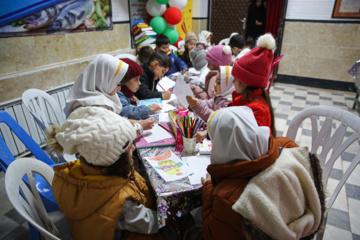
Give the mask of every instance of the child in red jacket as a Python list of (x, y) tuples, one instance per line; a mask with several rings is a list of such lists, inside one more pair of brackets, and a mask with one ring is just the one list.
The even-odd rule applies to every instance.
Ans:
[(274, 113), (269, 94), (265, 89), (267, 86), (271, 71), (271, 64), (274, 57), (273, 50), (275, 47), (275, 40), (272, 35), (268, 33), (260, 37), (257, 41), (257, 47), (249, 52), (237, 61), (235, 63), (232, 70), (232, 74), (234, 78), (234, 82), (235, 90), (232, 94), (233, 100), (228, 106), (248, 106), (254, 113), (257, 122), (259, 126), (268, 126), (271, 130), (271, 135), (276, 137), (276, 132), (274, 120)]

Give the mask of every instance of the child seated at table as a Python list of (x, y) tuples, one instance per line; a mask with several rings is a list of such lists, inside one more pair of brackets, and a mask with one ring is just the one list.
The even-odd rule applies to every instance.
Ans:
[(170, 43), (170, 41), (168, 37), (162, 34), (160, 34), (156, 39), (155, 43), (156, 45), (156, 51), (161, 51), (168, 55), (168, 56), (170, 60), (171, 66), (167, 72), (166, 71), (165, 76), (168, 76), (172, 74), (180, 71), (182, 72), (186, 72), (187, 70), (187, 66), (180, 58), (176, 57), (174, 53), (169, 49)]
[[(212, 47), (211, 41), (213, 34), (212, 32), (205, 30), (203, 30), (199, 35), (199, 42), (200, 42), (204, 43), (207, 50), (210, 50)], [(214, 43), (213, 45), (215, 45)]]
[(193, 65), (191, 59), (192, 59), (190, 54), (191, 50), (195, 48), (196, 46), (197, 38), (194, 32), (187, 32), (185, 36), (185, 51), (179, 51), (179, 53), (178, 54), (180, 59), (187, 64), (188, 69), (192, 67), (193, 67)]
[(135, 93), (136, 97), (140, 99), (161, 98), (164, 100), (170, 99), (171, 95), (171, 91), (166, 91), (162, 93), (157, 90), (156, 86), (159, 81), (171, 67), (171, 63), (169, 58), (164, 52), (160, 51), (155, 51), (150, 57), (147, 63), (142, 65), (143, 73), (140, 79), (141, 84), (137, 92)]
[(292, 141), (286, 137), (273, 138), (268, 127), (258, 126), (252, 111), (248, 106), (225, 108), (213, 113), (208, 121), (208, 129), (210, 137), (213, 143), (210, 164), (207, 168), (208, 173), (206, 179), (202, 178), (203, 188), (202, 200), (203, 205), (202, 216), (203, 220), (202, 233), (202, 239), (311, 239), (321, 226), (325, 210), (325, 201), (320, 162), (314, 154), (309, 154), (308, 148), (300, 148)]
[(121, 111), (120, 115), (131, 119), (145, 119), (149, 117), (149, 115), (161, 109), (158, 105), (149, 107), (144, 105), (142, 106), (131, 105), (131, 99), (135, 97), (134, 94), (139, 88), (141, 84), (140, 79), (143, 73), (142, 67), (135, 62), (127, 58), (122, 58), (124, 59), (120, 59), (129, 65), (128, 72), (128, 76), (127, 80), (123, 81), (121, 86), (121, 90), (117, 92), (119, 98), (123, 107), (122, 111)]
[(155, 196), (151, 194), (143, 178), (134, 170), (132, 154), (135, 148), (132, 143), (136, 136), (135, 129), (128, 120), (111, 111), (98, 107), (82, 107), (73, 111), (63, 125), (55, 127), (49, 132), (49, 144), (53, 150), (72, 154), (80, 152), (80, 159), (54, 167), (55, 174), (53, 179), (52, 186), (54, 197), (60, 208), (67, 218), (72, 237), (74, 239), (163, 239), (158, 230)]
[[(82, 72), (76, 80), (67, 97), (66, 100), (65, 112), (67, 117), (76, 109), (81, 107), (94, 106), (102, 107), (114, 112), (120, 114), (122, 110), (122, 105), (116, 93), (119, 91), (123, 81), (127, 80), (128, 64), (108, 54), (98, 54)], [(147, 130), (152, 128), (154, 122), (152, 118), (149, 118), (145, 120), (130, 120), (135, 126), (140, 134), (142, 130)]]
[(271, 66), (274, 57), (273, 50), (275, 47), (275, 40), (270, 33), (260, 36), (257, 42), (257, 47), (246, 54), (237, 61), (235, 63), (232, 70), (232, 74), (234, 78), (234, 82), (235, 90), (232, 94), (233, 101), (228, 106), (247, 106), (252, 109), (259, 126), (268, 126), (271, 130), (271, 135), (276, 136), (274, 112), (268, 92), (265, 88), (267, 87), (271, 71)]
[(209, 99), (214, 97), (214, 84), (216, 80), (216, 76), (218, 72), (220, 66), (226, 66), (230, 64), (232, 59), (231, 47), (222, 45), (217, 45), (209, 50), (206, 54), (205, 59), (207, 60), (210, 71), (206, 76), (205, 81), (205, 88), (203, 91), (201, 88), (194, 86), (191, 87), (196, 97), (200, 99)]
[(137, 62), (140, 66), (141, 65), (148, 62), (148, 60), (151, 55), (154, 51), (152, 47), (150, 46), (145, 46), (141, 47), (137, 53)]
[(205, 78), (206, 76), (209, 72), (210, 71), (208, 67), (207, 68), (208, 63), (206, 59), (205, 58), (206, 54), (205, 50), (202, 50), (198, 48), (195, 48), (191, 50), (190, 54), (192, 61), (191, 59), (194, 69), (200, 72), (198, 79), (198, 81), (202, 83), (203, 84), (205, 84)]
[(220, 66), (220, 70), (217, 75), (215, 84), (214, 89), (215, 87), (215, 95), (213, 98), (200, 100), (189, 96), (186, 96), (188, 102), (190, 107), (199, 117), (205, 121), (207, 121), (209, 117), (213, 112), (217, 110), (228, 106), (229, 101), (224, 97), (234, 91), (233, 80), (231, 73), (232, 68), (228, 66)]

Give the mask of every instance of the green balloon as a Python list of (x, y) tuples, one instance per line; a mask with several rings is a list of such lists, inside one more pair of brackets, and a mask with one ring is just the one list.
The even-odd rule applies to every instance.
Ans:
[(177, 42), (179, 38), (179, 35), (176, 29), (171, 28), (167, 28), (163, 34), (169, 38), (170, 42), (170, 44), (173, 44)]
[(163, 17), (157, 16), (155, 17), (150, 21), (150, 25), (157, 34), (161, 34), (165, 31), (167, 27), (167, 23), (165, 19)]
[(166, 4), (170, 1), (168, 0), (155, 0), (158, 2), (156, 3), (162, 4)]

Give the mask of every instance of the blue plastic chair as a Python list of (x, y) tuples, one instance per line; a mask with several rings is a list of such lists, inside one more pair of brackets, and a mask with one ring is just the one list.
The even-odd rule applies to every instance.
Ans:
[[(9, 128), (22, 142), (36, 158), (53, 167), (55, 164), (50, 158), (22, 127), (5, 111), (0, 111), (0, 123), (2, 122), (6, 124)], [(48, 212), (51, 212), (60, 210), (53, 196), (51, 186), (42, 178), (39, 176), (35, 179), (38, 190), (40, 194), (45, 207)], [(12, 162), (16, 160), (1, 135), (0, 138), (0, 166), (5, 173), (7, 169)]]

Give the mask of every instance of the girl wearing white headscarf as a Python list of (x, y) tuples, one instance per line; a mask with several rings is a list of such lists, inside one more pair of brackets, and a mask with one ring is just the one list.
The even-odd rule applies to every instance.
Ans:
[(299, 148), (294, 142), (287, 138), (281, 137), (275, 139), (271, 136), (269, 126), (258, 126), (252, 110), (246, 106), (225, 108), (213, 113), (208, 120), (208, 133), (213, 143), (211, 155), (211, 163), (206, 170), (210, 173), (206, 179), (202, 179), (203, 187), (202, 201), (203, 205), (202, 215), (203, 221), (202, 233), (204, 239), (292, 239), (311, 238), (319, 229), (323, 219), (325, 199), (322, 184), (321, 167), (318, 159), (305, 148)]
[(201, 42), (205, 44), (206, 48), (206, 50), (208, 50), (212, 47), (211, 42), (211, 40), (213, 33), (209, 31), (203, 30), (199, 35), (199, 42)]
[(210, 115), (215, 111), (228, 106), (229, 100), (225, 98), (228, 94), (232, 93), (235, 89), (233, 83), (233, 77), (231, 74), (232, 67), (228, 66), (220, 66), (219, 72), (217, 74), (215, 83), (214, 87), (215, 89), (214, 93), (214, 97), (210, 99), (200, 99), (194, 98), (187, 96), (188, 103), (192, 110), (201, 118), (205, 121), (207, 121)]
[(119, 86), (128, 69), (128, 64), (108, 54), (100, 54), (94, 58), (88, 66), (82, 72), (75, 82), (69, 94), (66, 99), (65, 113), (67, 118), (73, 110), (81, 106), (101, 106), (119, 114), (122, 110), (122, 106), (116, 92), (120, 90)]
[[(122, 105), (118, 96), (116, 93), (120, 91), (122, 82), (128, 77), (127, 73), (129, 65), (123, 61), (108, 54), (100, 54), (94, 58), (91, 62), (83, 71), (77, 79), (66, 99), (66, 105), (64, 110), (67, 118), (71, 112), (80, 107), (95, 106), (102, 107), (119, 114), (122, 110)], [(134, 126), (138, 134), (142, 133), (143, 130), (147, 130), (152, 128), (154, 123), (153, 119), (149, 118), (144, 120), (138, 120), (128, 119)]]

